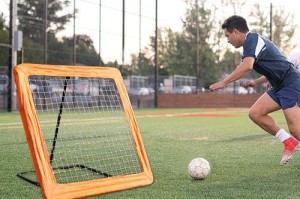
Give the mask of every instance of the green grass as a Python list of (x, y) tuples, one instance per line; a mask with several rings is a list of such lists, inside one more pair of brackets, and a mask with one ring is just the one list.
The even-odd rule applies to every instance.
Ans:
[[(154, 176), (154, 183), (148, 186), (96, 196), (90, 198), (152, 198), (163, 199), (168, 198), (172, 199), (195, 198), (209, 198), (213, 199), (220, 198), (254, 199), (264, 198), (268, 199), (281, 198), (295, 199), (300, 198), (300, 191), (299, 187), (300, 179), (300, 154), (297, 154), (293, 161), (286, 167), (279, 166), (283, 148), (281, 143), (251, 122), (247, 115), (247, 111), (203, 109), (147, 109), (143, 110), (134, 110)], [(0, 161), (0, 171), (1, 177), (0, 198), (42, 198), (38, 188), (21, 180), (15, 176), (19, 172), (33, 169), (26, 143), (20, 141), (23, 135), (23, 131), (18, 113), (0, 113), (0, 132), (1, 136), (0, 143), (1, 156)], [(202, 181), (196, 181), (188, 176), (187, 167), (190, 161), (197, 157), (204, 157), (210, 162), (212, 169), (208, 178)], [(234, 117), (187, 117), (183, 116), (173, 117), (157, 116), (162, 113), (209, 113), (232, 115)], [(287, 129), (282, 112), (272, 114), (283, 128)], [(149, 114), (156, 114), (156, 117), (145, 117)]]

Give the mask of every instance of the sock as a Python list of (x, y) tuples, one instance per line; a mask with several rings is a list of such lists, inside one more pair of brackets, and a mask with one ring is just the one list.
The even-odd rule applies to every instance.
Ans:
[(283, 143), (284, 141), (291, 137), (291, 135), (287, 133), (284, 129), (281, 129), (276, 133), (275, 137), (280, 141)]

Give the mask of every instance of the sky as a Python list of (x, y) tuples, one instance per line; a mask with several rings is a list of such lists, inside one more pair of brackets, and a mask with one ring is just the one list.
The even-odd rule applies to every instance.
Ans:
[[(122, 0), (75, 0), (75, 6), (78, 11), (75, 21), (75, 34), (85, 34), (90, 35), (94, 43), (96, 50), (101, 53), (101, 56), (104, 62), (113, 61), (117, 60), (119, 64), (122, 63)], [(125, 0), (125, 7), (126, 11), (125, 18), (125, 37), (124, 60), (124, 64), (131, 62), (131, 54), (133, 53), (138, 54), (140, 47), (143, 48), (150, 43), (150, 36), (153, 36), (155, 32), (155, 0)], [(183, 0), (158, 0), (158, 16), (159, 18), (158, 27), (170, 27), (175, 31), (180, 31), (182, 24), (180, 21), (180, 17), (184, 15), (186, 5)], [(4, 12), (7, 17), (7, 22), (9, 18), (9, 4), (10, 0), (0, 0), (0, 13)], [(73, 36), (73, 19), (65, 31), (59, 33), (59, 36)], [(63, 11), (66, 12), (73, 13), (74, 1), (71, 0), (71, 5)], [(140, 21), (139, 13), (140, 3), (141, 1), (141, 29), (139, 25)], [(99, 19), (99, 15), (100, 9), (99, 2), (101, 2), (101, 22)], [(170, 5), (173, 8), (170, 10)]]
[[(79, 10), (76, 21), (77, 28), (75, 32), (79, 33), (93, 35), (93, 40), (95, 44), (99, 44), (100, 39), (100, 45), (95, 45), (97, 51), (100, 50), (104, 62), (117, 60), (118, 62), (122, 64), (122, 0), (101, 0), (102, 7), (101, 8), (101, 14), (102, 18), (101, 23), (101, 34), (99, 37), (99, 3), (94, 3), (96, 0), (78, 0), (76, 7), (85, 8)], [(131, 62), (131, 54), (135, 53), (135, 54), (139, 53), (140, 47), (143, 48), (149, 45), (150, 41), (150, 36), (154, 36), (155, 32), (155, 0), (142, 0), (140, 6), (140, 0), (127, 0), (125, 3), (125, 8), (126, 12), (125, 17), (125, 38), (124, 59), (124, 63), (127, 64)], [(158, 0), (158, 27), (170, 27), (175, 31), (180, 31), (182, 27), (180, 17), (184, 16), (186, 5), (183, 0)], [(172, 10), (170, 10), (170, 2), (172, 2)], [(141, 5), (141, 17), (139, 16), (140, 10)], [(65, 33), (68, 34), (67, 30)]]
[[(75, 34), (86, 34), (90, 36), (94, 42), (94, 45), (97, 51), (100, 52), (102, 58), (105, 63), (116, 60), (119, 64), (123, 64), (122, 41), (122, 0), (75, 0), (75, 6), (78, 11), (75, 22)], [(125, 17), (125, 37), (124, 60), (124, 64), (130, 64), (131, 60), (131, 54), (138, 54), (141, 46), (142, 49), (150, 44), (150, 36), (154, 36), (155, 32), (155, 0), (125, 0), (125, 7), (126, 12)], [(184, 0), (158, 0), (158, 27), (168, 27), (175, 31), (180, 32), (182, 29), (182, 19), (184, 18), (187, 6)], [(300, 14), (296, 7), (296, 0), (276, 0), (262, 1), (256, 0), (267, 8), (272, 1), (273, 6), (283, 6), (291, 12), (296, 13), (296, 21), (298, 21), (300, 27)], [(9, 4), (10, 0), (0, 0), (0, 13), (4, 12), (8, 19)], [(59, 36), (73, 36), (73, 19), (65, 31), (61, 32)], [(73, 0), (71, 4), (64, 12), (73, 12), (74, 4)], [(298, 42), (300, 38), (300, 32), (298, 28), (295, 42)], [(100, 1), (101, 3), (101, 20), (99, 20), (100, 16)], [(253, 4), (254, 1), (247, 1), (248, 4)], [(225, 7), (219, 12), (223, 14)], [(140, 8), (141, 6), (141, 17), (139, 16)]]

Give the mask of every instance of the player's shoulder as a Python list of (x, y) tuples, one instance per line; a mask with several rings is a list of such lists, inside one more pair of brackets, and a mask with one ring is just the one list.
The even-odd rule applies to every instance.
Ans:
[(245, 45), (246, 46), (251, 46), (253, 47), (255, 46), (260, 42), (258, 41), (262, 41), (262, 43), (265, 43), (262, 36), (255, 32), (248, 32), (246, 36)]
[(255, 43), (256, 45), (258, 40), (259, 35), (257, 33), (253, 32), (249, 32), (246, 34), (246, 38), (244, 42), (244, 47), (250, 47), (248, 46), (254, 47)]

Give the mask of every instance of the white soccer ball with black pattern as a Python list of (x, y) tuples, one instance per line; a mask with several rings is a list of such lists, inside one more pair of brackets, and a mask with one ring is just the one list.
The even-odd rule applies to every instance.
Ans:
[(206, 159), (202, 158), (195, 158), (189, 163), (188, 168), (189, 175), (193, 178), (197, 180), (202, 180), (206, 178), (210, 173), (211, 168), (209, 163)]

